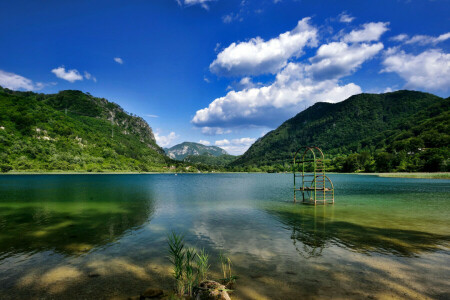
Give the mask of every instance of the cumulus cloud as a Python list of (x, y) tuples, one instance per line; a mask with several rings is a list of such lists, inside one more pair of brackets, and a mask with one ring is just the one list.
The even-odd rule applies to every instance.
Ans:
[(199, 140), (199, 143), (205, 145), (205, 146), (209, 146), (211, 143), (209, 141), (205, 140)]
[(213, 128), (221, 128), (245, 126), (277, 126), (281, 121), (285, 120), (304, 108), (318, 101), (335, 102), (344, 100), (351, 96), (362, 92), (361, 88), (353, 83), (341, 85), (339, 79), (354, 72), (366, 61), (372, 58), (383, 49), (383, 43), (357, 43), (349, 45), (343, 42), (334, 42), (320, 46), (315, 56), (310, 59), (308, 63), (289, 63), (283, 70), (278, 73), (274, 82), (268, 86), (252, 87), (239, 91), (230, 91), (224, 96), (216, 99), (206, 108), (197, 111), (192, 121), (195, 126)]
[(448, 90), (450, 86), (450, 53), (445, 53), (439, 49), (433, 49), (427, 50), (417, 55), (409, 54), (402, 50), (399, 50), (395, 48), (391, 48), (386, 51), (385, 57), (383, 62), (384, 68), (381, 72), (393, 72), (397, 74), (406, 81), (406, 87), (411, 88), (422, 88), (436, 90)]
[(116, 57), (115, 56), (114, 61), (119, 64), (123, 64), (124, 63), (122, 58), (118, 57)]
[(351, 43), (359, 42), (363, 42), (378, 41), (383, 33), (390, 29), (388, 29), (389, 22), (373, 22), (367, 23), (362, 25), (362, 29), (354, 30), (350, 32), (350, 33), (343, 37), (343, 41)]
[(226, 129), (219, 127), (213, 127), (203, 126), (201, 130), (203, 134), (211, 136), (214, 135), (219, 135), (228, 134), (232, 132), (230, 129)]
[(343, 13), (339, 14), (338, 18), (339, 22), (344, 23), (351, 23), (355, 18), (351, 16), (345, 12), (341, 12)]
[(439, 36), (436, 37), (427, 35), (417, 35), (410, 37), (406, 34), (401, 34), (393, 37), (390, 39), (399, 42), (404, 42), (405, 44), (409, 44), (430, 45), (434, 45), (438, 43), (443, 42), (449, 39), (450, 39), (450, 32), (439, 35)]
[(399, 42), (402, 42), (408, 39), (408, 35), (406, 34), (400, 34), (398, 35), (390, 38), (390, 40), (391, 40)]
[(355, 44), (349, 45), (343, 42), (333, 42), (321, 46), (318, 50), (316, 55), (310, 59), (312, 64), (306, 67), (306, 70), (311, 73), (312, 77), (317, 80), (324, 80), (342, 77), (350, 74), (363, 64), (362, 63), (373, 57), (383, 49), (383, 43), (368, 44), (364, 43), (360, 44)]
[(12, 73), (1, 70), (0, 71), (0, 86), (13, 90), (24, 90), (29, 91), (34, 90), (38, 90), (44, 87), (44, 84), (39, 82), (35, 83), (31, 80), (22, 76)]
[[(367, 23), (347, 34), (342, 34), (338, 41), (321, 45), (313, 56), (308, 59), (299, 59), (305, 46), (317, 47), (317, 29), (309, 24), (309, 18), (302, 19), (295, 29), (269, 41), (264, 41), (258, 38), (238, 44), (234, 43), (219, 53), (214, 61), (210, 66), (211, 71), (221, 74), (230, 75), (242, 75), (241, 81), (232, 85), (233, 90), (227, 92), (225, 96), (217, 98), (206, 107), (197, 111), (191, 122), (196, 126), (201, 128), (208, 134), (212, 134), (232, 128), (249, 128), (257, 126), (269, 128), (277, 126), (283, 121), (293, 116), (300, 111), (316, 102), (338, 102), (344, 100), (353, 95), (361, 93), (362, 89), (355, 83), (341, 83), (341, 79), (354, 73), (361, 67), (363, 63), (373, 58), (382, 51), (384, 47), (383, 43), (378, 42), (382, 34), (388, 30), (389, 23), (380, 22), (376, 23)], [(254, 83), (249, 76), (262, 74), (271, 73), (276, 73), (274, 81), (268, 84)], [(295, 46), (290, 47), (291, 39), (296, 39)], [(283, 51), (271, 51), (274, 49), (283, 49)]]
[(338, 84), (336, 79), (318, 82), (306, 76), (304, 65), (294, 63), (290, 63), (277, 77), (273, 84), (266, 86), (239, 91), (230, 91), (226, 96), (215, 99), (208, 107), (197, 111), (192, 121), (193, 124), (200, 127), (205, 126), (217, 128), (244, 126), (276, 126), (282, 121), (299, 111), (306, 105), (310, 105), (317, 101), (327, 101), (332, 102), (344, 100), (350, 96), (361, 92), (360, 87), (352, 83), (342, 86)]
[(245, 77), (241, 78), (238, 82), (234, 82), (230, 84), (227, 88), (227, 90), (240, 90), (252, 88), (260, 86), (262, 86), (262, 83), (258, 82), (256, 83), (252, 81), (252, 78), (248, 77)]
[(172, 145), (175, 140), (179, 137), (175, 132), (171, 132), (167, 135), (166, 136), (162, 135), (158, 132), (154, 132), (156, 133), (154, 134), (157, 144), (162, 147), (167, 147)]
[(244, 138), (235, 139), (229, 140), (228, 139), (218, 140), (215, 143), (215, 145), (220, 147), (226, 151), (231, 154), (238, 155), (239, 155), (245, 152), (256, 140), (255, 138), (244, 137)]
[(265, 41), (259, 37), (253, 38), (246, 42), (233, 43), (218, 54), (216, 59), (211, 63), (210, 68), (211, 72), (223, 76), (235, 76), (258, 75), (268, 73), (274, 74), (286, 65), (289, 58), (302, 56), (303, 48), (307, 46), (316, 46), (317, 42), (316, 38), (317, 34), (317, 29), (311, 26), (309, 23), (310, 18), (304, 18), (298, 22), (297, 26), (292, 30), (279, 35), (278, 37)]
[(64, 66), (61, 66), (50, 71), (53, 73), (59, 78), (66, 80), (72, 83), (78, 80), (83, 80), (83, 76), (75, 69), (69, 70), (66, 71)]

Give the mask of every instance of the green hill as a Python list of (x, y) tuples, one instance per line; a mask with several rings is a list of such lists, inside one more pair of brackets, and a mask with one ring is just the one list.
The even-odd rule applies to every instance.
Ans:
[(202, 144), (198, 143), (190, 142), (184, 142), (174, 146), (170, 148), (165, 148), (164, 150), (169, 157), (173, 159), (182, 161), (188, 156), (195, 156), (207, 154), (214, 156), (219, 156), (229, 154), (224, 150), (216, 146), (206, 146)]
[(334, 104), (328, 103), (317, 103), (284, 123), (275, 130), (271, 131), (252, 145), (245, 154), (230, 164), (236, 170), (254, 168), (284, 170), (289, 169), (295, 151), (301, 146), (316, 145), (323, 149), (327, 157), (329, 170), (350, 172), (357, 171), (445, 171), (449, 170), (450, 121), (449, 100), (430, 94), (412, 91), (398, 91), (393, 93), (379, 94), (362, 94), (353, 96), (342, 102)]
[(3, 171), (14, 170), (43, 171), (51, 170), (76, 171), (154, 171), (163, 170), (170, 160), (165, 156), (163, 150), (157, 145), (151, 128), (142, 118), (128, 114), (118, 105), (101, 98), (97, 98), (79, 91), (72, 90), (62, 91), (56, 94), (39, 94), (31, 92), (19, 92), (0, 88), (0, 166)]
[(196, 164), (200, 164), (212, 166), (223, 167), (229, 164), (234, 161), (237, 157), (232, 155), (226, 154), (221, 155), (219, 156), (215, 156), (211, 154), (205, 153), (207, 154), (197, 155), (190, 155), (184, 158), (184, 161), (190, 163)]

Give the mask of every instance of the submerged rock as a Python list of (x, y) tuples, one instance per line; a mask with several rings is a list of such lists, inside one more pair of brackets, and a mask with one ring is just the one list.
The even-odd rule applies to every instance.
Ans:
[(229, 296), (225, 286), (217, 282), (208, 280), (199, 284), (198, 291), (195, 299), (198, 300), (231, 300), (230, 296)]
[(164, 291), (160, 289), (150, 288), (148, 288), (145, 292), (140, 295), (140, 300), (156, 298), (161, 297), (164, 295)]

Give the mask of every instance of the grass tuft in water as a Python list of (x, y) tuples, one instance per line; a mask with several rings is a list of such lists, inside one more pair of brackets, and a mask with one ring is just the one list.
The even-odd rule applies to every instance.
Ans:
[(184, 245), (184, 235), (179, 235), (173, 232), (168, 236), (167, 240), (169, 247), (169, 259), (173, 266), (173, 275), (176, 281), (176, 291), (178, 295), (183, 295), (185, 291), (185, 286), (183, 272), (185, 258)]
[(197, 266), (198, 274), (198, 281), (199, 283), (204, 281), (208, 279), (208, 272), (210, 267), (209, 262), (209, 256), (203, 248), (201, 251), (197, 253), (196, 266)]
[(184, 259), (185, 257), (184, 264), (184, 270), (185, 274), (184, 279), (184, 283), (186, 287), (188, 296), (192, 296), (193, 292), (193, 287), (197, 280), (197, 277), (194, 268), (194, 260), (197, 254), (195, 249), (191, 248), (187, 248), (185, 252)]
[(224, 278), (222, 280), (224, 284), (231, 287), (236, 280), (238, 276), (232, 275), (232, 271), (231, 267), (232, 263), (230, 257), (226, 256), (221, 252), (219, 255), (219, 259), (221, 263), (221, 267), (223, 274)]
[[(169, 259), (173, 266), (173, 276), (176, 281), (176, 292), (178, 296), (182, 297), (186, 295), (192, 297), (196, 288), (201, 283), (208, 279), (208, 272), (210, 267), (209, 262), (209, 256), (204, 249), (198, 252), (193, 248), (187, 248), (184, 244), (184, 236), (173, 232), (168, 236), (167, 240), (169, 248)], [(220, 253), (219, 257), (221, 262), (224, 279), (219, 280), (228, 286), (231, 286), (238, 277), (232, 275), (230, 258)]]

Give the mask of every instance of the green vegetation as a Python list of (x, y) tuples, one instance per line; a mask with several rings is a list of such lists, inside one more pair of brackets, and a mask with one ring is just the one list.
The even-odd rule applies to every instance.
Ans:
[(300, 146), (315, 145), (323, 149), (326, 155), (326, 170), (340, 172), (450, 172), (450, 98), (445, 99), (426, 93), (410, 91), (401, 91), (383, 94), (359, 94), (337, 104), (317, 103), (259, 139), (244, 155), (238, 157), (230, 155), (218, 147), (186, 142), (165, 150), (172, 159), (164, 155), (164, 150), (157, 145), (151, 127), (141, 118), (127, 113), (116, 104), (80, 91), (69, 90), (50, 95), (7, 90), (0, 87), (0, 172), (41, 172), (45, 171), (86, 172), (207, 172), (215, 171), (232, 172), (291, 172), (293, 156)]
[(198, 271), (198, 281), (201, 282), (207, 280), (209, 268), (210, 268), (209, 261), (209, 256), (205, 251), (203, 248), (201, 251), (197, 253), (197, 257), (196, 264)]
[(194, 287), (205, 280), (207, 280), (209, 267), (209, 258), (205, 251), (203, 250), (198, 254), (194, 248), (184, 248), (184, 237), (173, 232), (168, 237), (167, 241), (169, 246), (169, 259), (173, 267), (173, 275), (176, 281), (176, 291), (179, 296), (183, 296), (186, 292), (188, 296), (193, 296)]
[(50, 95), (12, 91), (0, 87), (0, 168), (3, 173), (11, 170), (24, 171), (50, 171), (55, 170), (70, 171), (162, 171), (171, 161), (164, 156), (163, 150), (156, 143), (151, 129), (143, 119), (126, 113), (118, 105), (82, 92), (69, 90)]
[[(198, 252), (193, 248), (186, 248), (184, 244), (184, 237), (173, 232), (168, 236), (167, 241), (169, 248), (169, 259), (172, 265), (173, 275), (176, 282), (175, 289), (178, 296), (183, 297), (186, 295), (190, 297), (194, 296), (194, 290), (206, 290), (200, 286), (208, 281), (208, 272), (210, 267), (209, 262), (209, 256), (204, 249)], [(237, 276), (232, 275), (231, 268), (231, 259), (221, 253), (219, 257), (224, 278), (220, 280), (226, 287), (230, 287), (236, 281)]]
[(190, 155), (186, 157), (183, 161), (194, 164), (200, 164), (219, 167), (223, 167), (229, 164), (234, 161), (237, 157), (232, 155), (226, 154), (225, 154), (218, 156), (214, 156), (210, 154), (203, 154), (201, 155)]
[(317, 103), (288, 121), (253, 144), (246, 153), (230, 164), (232, 171), (258, 171), (275, 172), (290, 171), (293, 156), (300, 146), (317, 145), (323, 149), (327, 157), (326, 165), (328, 171), (347, 172), (444, 172), (450, 171), (450, 133), (450, 98), (444, 99), (430, 94), (410, 91), (400, 91), (386, 94), (359, 94), (337, 104), (325, 103)]

